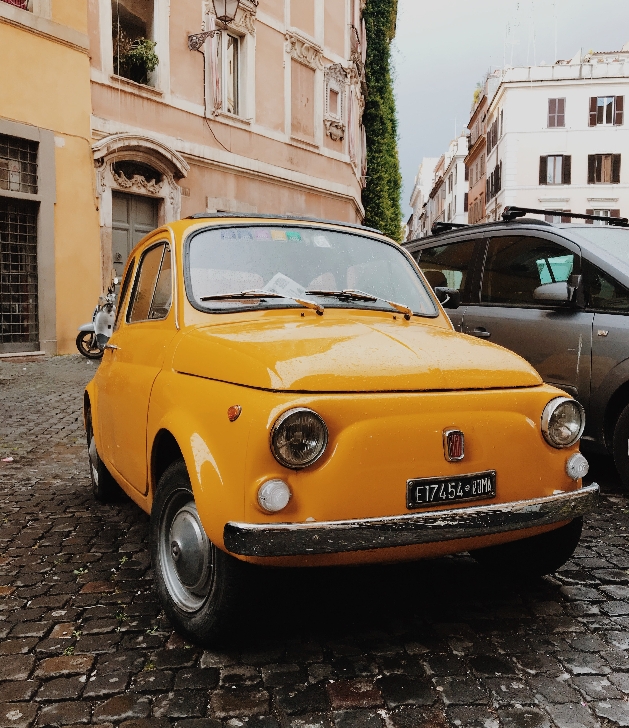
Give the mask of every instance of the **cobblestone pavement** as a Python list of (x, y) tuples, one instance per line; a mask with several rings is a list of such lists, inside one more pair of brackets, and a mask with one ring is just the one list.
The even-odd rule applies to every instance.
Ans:
[(202, 651), (174, 634), (155, 599), (147, 547), (147, 517), (125, 497), (110, 506), (95, 502), (90, 493), (80, 411), (82, 388), (95, 371), (95, 365), (78, 357), (59, 357), (36, 363), (0, 363), (0, 457), (13, 457), (13, 462), (0, 463), (0, 728), (94, 724), (102, 726), (200, 728), (442, 728), (446, 726), (534, 728), (629, 725), (629, 550), (627, 542), (629, 503), (621, 494), (607, 460), (594, 461), (594, 470), (606, 493), (601, 509), (589, 520), (579, 552), (560, 573), (531, 585), (508, 586), (495, 583), (466, 555), (403, 566), (266, 572), (238, 644), (223, 652)]

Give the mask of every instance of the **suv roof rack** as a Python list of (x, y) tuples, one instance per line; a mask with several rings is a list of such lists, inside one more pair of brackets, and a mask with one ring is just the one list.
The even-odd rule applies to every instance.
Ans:
[(447, 222), (438, 221), (434, 223), (431, 228), (431, 232), (432, 236), (441, 234), (449, 231), (454, 229), (470, 227), (468, 224)]
[(228, 218), (234, 218), (253, 219), (257, 218), (264, 219), (283, 219), (299, 221), (324, 223), (342, 226), (367, 231), (373, 232), (384, 235), (380, 230), (355, 223), (346, 222), (305, 216), (259, 213), (224, 212), (212, 212), (198, 213), (188, 216), (184, 219)]
[(598, 221), (603, 221), (612, 226), (629, 227), (629, 219), (625, 218), (604, 216), (600, 216), (562, 211), (546, 210), (513, 206), (506, 206), (502, 214), (502, 219), (506, 222), (511, 222), (518, 218), (523, 217), (528, 214), (556, 215), (561, 217)]

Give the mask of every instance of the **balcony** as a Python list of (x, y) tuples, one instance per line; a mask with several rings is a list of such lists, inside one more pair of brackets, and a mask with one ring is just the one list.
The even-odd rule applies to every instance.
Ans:
[(19, 8), (25, 10), (31, 10), (30, 4), (30, 0), (0, 0), (0, 1), (5, 3)]

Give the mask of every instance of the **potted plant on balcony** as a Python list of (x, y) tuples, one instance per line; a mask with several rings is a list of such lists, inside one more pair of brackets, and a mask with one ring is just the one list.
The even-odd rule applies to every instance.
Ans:
[(159, 58), (155, 51), (156, 42), (142, 37), (132, 40), (122, 31), (115, 40), (114, 51), (114, 67), (117, 74), (138, 83), (147, 85), (149, 81), (149, 76), (155, 69), (159, 62)]

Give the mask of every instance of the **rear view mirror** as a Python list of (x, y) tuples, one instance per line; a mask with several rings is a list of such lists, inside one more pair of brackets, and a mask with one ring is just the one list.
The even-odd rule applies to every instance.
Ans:
[(567, 282), (555, 282), (540, 285), (533, 292), (534, 299), (538, 301), (544, 301), (558, 303), (570, 302), (572, 296)]
[(438, 286), (433, 289), (436, 295), (443, 308), (450, 309), (457, 309), (460, 305), (460, 292), (456, 289)]

